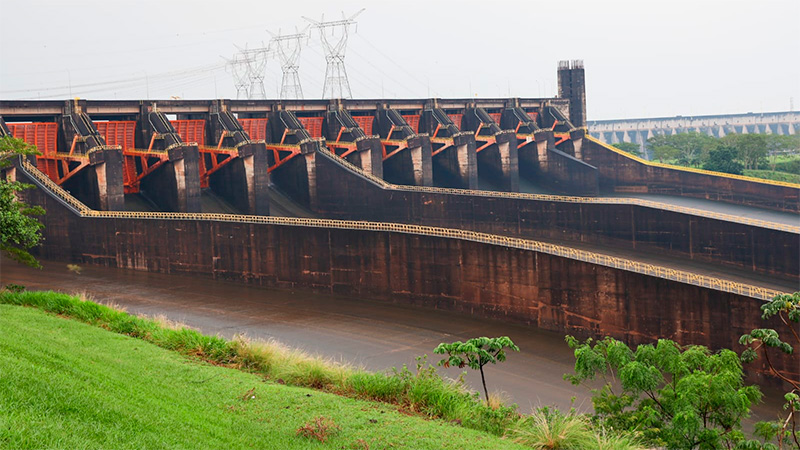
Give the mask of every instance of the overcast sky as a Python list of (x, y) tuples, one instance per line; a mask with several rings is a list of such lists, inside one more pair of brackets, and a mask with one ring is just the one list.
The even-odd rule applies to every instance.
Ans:
[[(800, 0), (765, 0), (509, 1), (274, 1), (62, 0), (58, 1), (0, 0), (0, 99), (63, 99), (77, 97), (92, 99), (236, 98), (232, 75), (223, 57), (232, 58), (237, 46), (253, 48), (270, 43), (267, 31), (289, 33), (308, 24), (301, 17), (332, 20), (366, 7), (348, 41), (346, 64), (354, 98), (539, 97), (557, 95), (556, 69), (559, 59), (583, 59), (586, 70), (588, 119), (602, 119), (776, 111), (789, 111), (791, 97), (800, 109)], [(298, 62), (305, 98), (321, 98), (325, 69), (324, 51), (317, 33), (310, 36)], [(278, 97), (281, 69), (277, 60), (269, 60), (264, 85), (269, 98)]]

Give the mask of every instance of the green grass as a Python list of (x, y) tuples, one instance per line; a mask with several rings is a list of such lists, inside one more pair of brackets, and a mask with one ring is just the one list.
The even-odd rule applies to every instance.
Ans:
[(509, 427), (507, 436), (514, 441), (538, 450), (629, 450), (638, 449), (642, 446), (637, 439), (631, 436), (624, 436), (593, 428), (588, 417), (574, 412), (562, 413), (557, 410), (545, 407), (533, 411), (531, 415), (523, 417)]
[(425, 365), (413, 373), (405, 368), (388, 374), (374, 374), (315, 358), (273, 342), (250, 342), (244, 339), (226, 340), (216, 336), (208, 336), (187, 328), (166, 325), (161, 321), (138, 317), (89, 301), (63, 294), (51, 292), (33, 292), (11, 293), (0, 293), (0, 303), (37, 307), (49, 312), (60, 314), (119, 333), (145, 340), (163, 348), (196, 357), (207, 362), (252, 372), (273, 380), (296, 386), (309, 387), (352, 397), (395, 403), (412, 412), (420, 412), (429, 416), (459, 422), (462, 426), (499, 435), (504, 433), (507, 425), (517, 417), (513, 407), (501, 406), (487, 407), (461, 385), (439, 377), (431, 367)]
[[(128, 449), (139, 448), (273, 448), (280, 449), (331, 448), (414, 448), (492, 449), (524, 447), (487, 433), (466, 429), (441, 420), (430, 420), (398, 412), (398, 407), (265, 380), (263, 376), (201, 362), (199, 358), (252, 369), (236, 352), (244, 345), (190, 331), (160, 327), (158, 323), (60, 294), (32, 292), (0, 295), (0, 303), (32, 304), (118, 333), (28, 308), (0, 304), (0, 448)], [(284, 372), (287, 380), (332, 386), (353, 370), (334, 369), (308, 363), (314, 374), (300, 375), (298, 368)], [(366, 374), (345, 377), (367, 397), (391, 395), (402, 401), (405, 389), (377, 376), (378, 382), (370, 382)], [(332, 419), (339, 428), (325, 444), (295, 434), (299, 428), (321, 416)], [(242, 399), (252, 388), (256, 398)], [(146, 339), (135, 339), (120, 332)]]
[(742, 175), (757, 178), (800, 184), (800, 174), (797, 174), (779, 171), (765, 170), (744, 170)]
[[(506, 406), (502, 398), (491, 398), (488, 406), (459, 382), (442, 378), (422, 359), (414, 372), (405, 367), (386, 373), (372, 373), (317, 358), (274, 342), (252, 342), (239, 338), (229, 341), (217, 336), (208, 336), (161, 318), (143, 318), (80, 298), (53, 292), (15, 292), (0, 290), (0, 332), (0, 356), (0, 448), (312, 448), (316, 446), (364, 449), (389, 448), (524, 448), (549, 448), (546, 434), (539, 438), (535, 427), (557, 427), (564, 416), (553, 409), (543, 422), (516, 413), (516, 405)], [(628, 450), (640, 448), (635, 441), (593, 428), (584, 416), (574, 416), (576, 422), (570, 428), (593, 448)], [(324, 444), (295, 434), (316, 435), (318, 425), (334, 430)], [(30, 306), (46, 312), (19, 307)], [(256, 397), (248, 399), (251, 389)]]

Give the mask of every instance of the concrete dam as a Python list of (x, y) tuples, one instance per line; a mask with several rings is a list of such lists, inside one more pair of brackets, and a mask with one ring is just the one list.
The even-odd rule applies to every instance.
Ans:
[[(800, 272), (800, 185), (654, 164), (609, 147), (587, 134), (582, 66), (559, 66), (560, 97), (545, 99), (426, 99), (328, 100), (0, 101), (0, 134), (19, 137), (39, 148), (41, 156), (16, 161), (2, 176), (39, 186), (24, 193), (29, 202), (46, 208), (44, 241), (36, 252), (45, 259), (173, 274), (192, 274), (265, 286), (306, 289), (463, 312), (583, 336), (611, 335), (635, 344), (665, 337), (686, 344), (738, 348), (738, 336), (762, 326), (759, 305), (779, 293), (797, 291)], [(785, 359), (777, 362), (788, 376), (800, 377), (800, 371)]]

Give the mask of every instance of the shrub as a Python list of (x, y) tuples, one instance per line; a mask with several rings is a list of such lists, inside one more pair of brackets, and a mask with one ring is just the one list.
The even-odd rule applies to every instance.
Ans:
[(576, 351), (575, 375), (565, 375), (566, 379), (577, 385), (600, 376), (604, 382), (601, 388), (592, 390), (597, 423), (614, 429), (634, 432), (641, 431), (649, 443), (670, 448), (692, 449), (696, 448), (711, 449), (731, 448), (744, 439), (741, 429), (741, 420), (749, 415), (751, 405), (760, 400), (761, 394), (757, 386), (744, 386), (742, 367), (738, 357), (733, 351), (725, 350), (713, 353), (703, 346), (682, 347), (670, 340), (659, 340), (657, 344), (639, 345), (634, 352), (626, 344), (608, 337), (600, 341), (588, 340), (582, 343), (568, 335), (567, 342)]

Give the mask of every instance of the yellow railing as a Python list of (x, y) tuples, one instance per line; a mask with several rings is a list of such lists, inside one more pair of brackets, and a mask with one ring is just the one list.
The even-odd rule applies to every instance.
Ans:
[(800, 184), (758, 178), (712, 171), (701, 169), (666, 164), (649, 161), (616, 148), (601, 141), (587, 134), (585, 137), (595, 143), (605, 148), (622, 156), (648, 166), (695, 173), (707, 175), (727, 178), (745, 181), (800, 189)]
[(279, 217), (208, 213), (131, 212), (127, 211), (102, 211), (92, 210), (66, 192), (26, 160), (22, 160), (22, 166), (26, 173), (37, 180), (54, 194), (78, 210), (82, 217), (102, 219), (109, 218), (138, 219), (188, 220), (198, 220), (340, 229), (403, 233), (464, 240), (538, 252), (676, 281), (684, 283), (747, 296), (764, 300), (768, 300), (783, 292), (765, 288), (646, 263), (544, 242), (458, 229), (391, 223), (343, 220)]
[(540, 194), (489, 191), (421, 186), (395, 185), (364, 171), (351, 163), (336, 156), (324, 147), (319, 150), (331, 158), (331, 160), (350, 171), (355, 172), (383, 188), (394, 190), (439, 193), (443, 194), (531, 200), (553, 202), (618, 205), (631, 205), (665, 210), (749, 225), (795, 233), (800, 233), (800, 226), (794, 226), (785, 224), (691, 208), (635, 198), (623, 197), (614, 198), (604, 197), (586, 197)]

